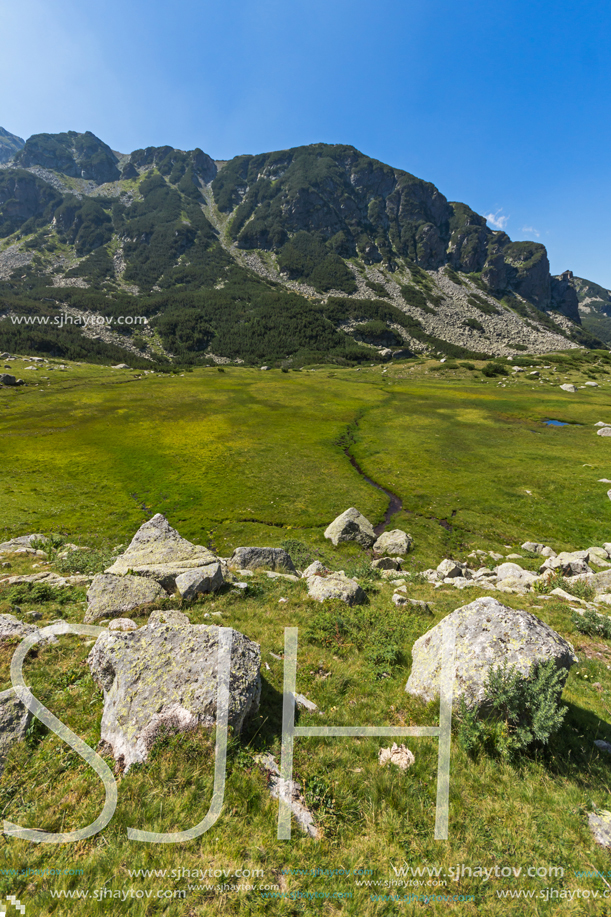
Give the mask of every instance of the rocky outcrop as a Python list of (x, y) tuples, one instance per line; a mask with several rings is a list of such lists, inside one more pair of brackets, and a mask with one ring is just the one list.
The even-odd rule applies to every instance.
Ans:
[(217, 557), (205, 547), (193, 544), (180, 536), (178, 532), (170, 526), (166, 518), (161, 514), (157, 514), (142, 525), (123, 554), (121, 554), (105, 572), (121, 576), (131, 572), (154, 579), (168, 591), (173, 591), (176, 586), (176, 579), (180, 574), (196, 568), (206, 566), (217, 561)]
[(438, 696), (441, 666), (443, 630), (450, 622), (456, 627), (454, 699), (456, 703), (463, 696), (469, 706), (482, 707), (486, 702), (485, 686), (490, 669), (502, 666), (514, 667), (526, 680), (535, 665), (551, 660), (568, 675), (569, 668), (577, 661), (572, 646), (550, 627), (529, 612), (508, 608), (492, 597), (484, 597), (456, 610), (415, 642), (412, 651), (412, 668), (405, 691), (428, 702)]
[[(104, 693), (104, 708), (101, 727), (101, 738), (112, 750), (113, 756), (125, 768), (136, 762), (145, 761), (156, 739), (167, 732), (183, 732), (202, 726), (210, 729), (216, 722), (219, 654), (219, 628), (202, 625), (166, 624), (157, 621), (131, 632), (105, 632), (99, 636), (88, 658), (92, 676)], [(229, 689), (229, 725), (238, 733), (247, 718), (258, 710), (261, 686), (259, 646), (237, 631), (231, 631), (231, 659)]]
[(24, 168), (38, 167), (59, 172), (71, 177), (91, 180), (99, 184), (115, 181), (120, 178), (117, 157), (110, 147), (89, 131), (82, 133), (70, 131), (64, 133), (54, 134), (36, 134), (31, 136), (15, 157), (16, 164)]
[(377, 537), (371, 524), (356, 508), (351, 507), (335, 519), (325, 530), (324, 537), (329, 539), (336, 547), (339, 543), (353, 541), (368, 549), (373, 545)]
[(88, 605), (85, 620), (87, 624), (103, 618), (119, 617), (126, 613), (143, 606), (149, 605), (167, 597), (168, 593), (155, 581), (144, 576), (125, 575), (121, 576), (106, 573), (95, 576), (87, 593)]

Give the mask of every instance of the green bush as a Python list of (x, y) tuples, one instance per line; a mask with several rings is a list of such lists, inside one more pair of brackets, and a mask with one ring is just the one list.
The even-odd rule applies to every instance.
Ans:
[(462, 323), (466, 327), (482, 332), (485, 330), (483, 324), (477, 320), (472, 318), (469, 318)]
[(312, 563), (315, 559), (311, 549), (304, 543), (296, 539), (285, 539), (280, 543), (280, 547), (286, 551), (290, 556), (296, 568), (300, 569), (304, 569)]
[(15, 605), (24, 604), (42, 604), (46, 602), (51, 602), (62, 605), (79, 601), (84, 598), (83, 592), (69, 587), (56, 587), (43, 583), (24, 583), (13, 586), (8, 592), (8, 599), (10, 603)]
[(492, 377), (500, 375), (505, 376), (509, 375), (507, 368), (502, 364), (495, 362), (489, 362), (483, 367), (482, 372), (484, 376), (488, 377)]
[(516, 668), (505, 665), (491, 668), (485, 686), (486, 706), (480, 710), (468, 706), (463, 696), (458, 712), (459, 728), (459, 743), (472, 757), (484, 752), (510, 761), (530, 748), (547, 744), (551, 735), (561, 727), (567, 709), (560, 706), (559, 701), (567, 674), (566, 670), (557, 668), (553, 659), (533, 667), (527, 679)]
[(602, 637), (605, 639), (611, 639), (611, 617), (599, 614), (591, 609), (587, 609), (582, 615), (575, 613), (572, 620), (575, 627), (578, 632), (585, 635)]

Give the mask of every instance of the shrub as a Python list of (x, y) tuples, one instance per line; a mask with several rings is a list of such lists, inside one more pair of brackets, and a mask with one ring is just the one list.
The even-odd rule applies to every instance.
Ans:
[(54, 587), (44, 583), (24, 583), (13, 586), (8, 592), (8, 598), (11, 604), (41, 604), (47, 602), (52, 602), (62, 605), (79, 601), (85, 597), (82, 591), (67, 587)]
[(567, 674), (564, 669), (557, 669), (553, 659), (533, 667), (527, 679), (519, 671), (506, 665), (491, 668), (485, 685), (486, 705), (482, 711), (469, 707), (463, 697), (459, 709), (459, 743), (473, 757), (483, 751), (510, 761), (531, 747), (545, 745), (552, 734), (558, 730), (564, 719), (567, 709), (560, 706), (559, 701)]
[(585, 635), (602, 637), (605, 639), (611, 639), (611, 617), (599, 614), (591, 609), (587, 609), (582, 615), (575, 613), (572, 620), (575, 627), (578, 632)]
[(290, 556), (296, 568), (300, 569), (304, 569), (312, 563), (315, 559), (310, 548), (301, 541), (294, 539), (285, 539), (280, 543), (280, 547), (286, 551)]
[(484, 376), (489, 377), (493, 377), (499, 375), (507, 376), (509, 373), (506, 367), (499, 363), (495, 362), (489, 362), (483, 367), (482, 372)]
[(482, 332), (485, 330), (483, 324), (476, 319), (468, 318), (463, 323), (464, 326), (474, 330)]

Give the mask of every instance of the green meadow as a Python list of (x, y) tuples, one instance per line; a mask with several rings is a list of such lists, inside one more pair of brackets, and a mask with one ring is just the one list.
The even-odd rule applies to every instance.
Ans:
[[(484, 753), (472, 759), (453, 736), (448, 841), (434, 841), (437, 741), (430, 738), (406, 739), (417, 760), (407, 772), (378, 765), (378, 750), (393, 739), (296, 739), (294, 771), (323, 834), (319, 841), (304, 837), (294, 822), (291, 842), (276, 840), (278, 806), (254, 755), (269, 751), (280, 760), (284, 627), (299, 626), (298, 690), (317, 704), (320, 712), (299, 714), (300, 725), (434, 725), (438, 710), (405, 695), (413, 642), (451, 611), (487, 593), (479, 589), (434, 588), (416, 574), (447, 556), (463, 560), (475, 547), (509, 554), (528, 538), (575, 550), (611, 540), (611, 503), (599, 478), (611, 477), (611, 438), (596, 436), (596, 421), (611, 421), (610, 382), (566, 394), (559, 383), (589, 378), (578, 368), (528, 378), (528, 373), (490, 378), (475, 369), (414, 361), (355, 370), (320, 366), (300, 372), (205, 368), (179, 375), (147, 375), (99, 366), (51, 364), (35, 372), (14, 367), (29, 385), (0, 391), (1, 534), (54, 533), (91, 548), (88, 569), (100, 568), (152, 513), (163, 512), (182, 535), (226, 555), (241, 544), (289, 545), (298, 565), (317, 558), (360, 578), (369, 602), (360, 608), (313, 603), (304, 584), (255, 574), (244, 593), (229, 589), (182, 606), (193, 622), (233, 626), (261, 644), (263, 689), (260, 712), (243, 735), (231, 740), (223, 814), (211, 830), (191, 843), (148, 845), (128, 841), (127, 827), (169, 832), (198, 824), (208, 809), (213, 787), (214, 736), (199, 732), (162, 740), (146, 763), (117, 776), (119, 802), (114, 818), (98, 836), (75, 844), (39, 845), (5, 836), (0, 839), (0, 895), (14, 894), (28, 905), (26, 915), (112, 915), (182, 917), (259, 914), (388, 917), (392, 915), (607, 915), (609, 855), (590, 836), (586, 813), (610, 807), (611, 758), (593, 746), (594, 739), (611, 740), (611, 642), (577, 632), (568, 602), (535, 594), (501, 596), (513, 608), (528, 608), (573, 643), (579, 658), (565, 687), (566, 721), (547, 747), (511, 762)], [(55, 735), (34, 724), (27, 739), (9, 754), (0, 784), (3, 819), (48, 831), (73, 830), (95, 820), (104, 802), (103, 787), (94, 772)], [(99, 741), (103, 701), (85, 662), (93, 640), (72, 636), (31, 652), (23, 669), (34, 694), (94, 749)], [(322, 536), (327, 523), (351, 505), (376, 523), (382, 520), (389, 499), (360, 476), (344, 452), (346, 448), (368, 476), (398, 496), (404, 507), (389, 523), (412, 533), (415, 545), (404, 566), (412, 574), (408, 595), (429, 602), (430, 611), (394, 607), (391, 584), (369, 569), (370, 554), (354, 545), (333, 548)], [(0, 613), (39, 611), (42, 625), (60, 618), (82, 623), (85, 594), (75, 587), (56, 597), (20, 596), (0, 584)], [(0, 689), (8, 688), (14, 644), (0, 646)], [(31, 572), (37, 559), (13, 555), (11, 573)], [(597, 898), (568, 897), (576, 889), (599, 893)], [(532, 891), (529, 901), (498, 895)], [(550, 418), (568, 423), (559, 429), (543, 425)], [(512, 874), (481, 875), (495, 866)]]

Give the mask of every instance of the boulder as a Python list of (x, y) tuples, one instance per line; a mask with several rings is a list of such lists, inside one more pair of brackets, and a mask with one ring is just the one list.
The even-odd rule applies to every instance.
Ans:
[(27, 729), (31, 719), (31, 713), (17, 696), (12, 688), (0, 693), (0, 776), (3, 770), (6, 758), (14, 744), (25, 738)]
[(573, 393), (577, 392), (577, 388), (574, 384), (568, 383), (567, 383), (559, 385), (561, 389), (567, 392)]
[(122, 576), (131, 572), (154, 579), (170, 592), (175, 590), (177, 576), (191, 569), (206, 566), (217, 561), (216, 556), (206, 548), (192, 543), (181, 537), (162, 514), (156, 514), (152, 519), (142, 525), (123, 554), (118, 557), (106, 573)]
[(591, 381), (587, 381), (583, 384), (587, 387), (599, 387), (598, 383), (592, 380)]
[(515, 563), (507, 562), (497, 566), (497, 585), (520, 590), (527, 590), (537, 580), (537, 576), (531, 572), (524, 569)]
[(120, 576), (107, 573), (95, 575), (87, 593), (88, 606), (84, 622), (89, 623), (102, 618), (119, 617), (136, 608), (150, 604), (167, 597), (165, 590), (156, 582), (144, 576), (136, 576), (130, 575)]
[(224, 580), (220, 563), (214, 563), (203, 567), (195, 568), (179, 575), (176, 579), (176, 586), (183, 599), (190, 600), (200, 594), (204, 594), (218, 591), (224, 584)]
[(528, 678), (533, 666), (551, 659), (568, 674), (571, 665), (577, 662), (572, 646), (551, 628), (531, 613), (506, 607), (493, 597), (484, 597), (456, 610), (416, 641), (412, 649), (412, 668), (405, 691), (428, 702), (439, 696), (443, 628), (450, 620), (456, 627), (454, 699), (457, 704), (462, 696), (469, 706), (480, 707), (486, 705), (485, 686), (490, 669), (504, 664), (516, 668), (524, 678)]
[(444, 559), (438, 566), (436, 571), (443, 579), (456, 577), (471, 578), (472, 575), (466, 564), (465, 564), (448, 559)]
[(33, 541), (42, 541), (46, 540), (44, 535), (40, 534), (29, 534), (31, 535), (20, 536), (0, 544), (0, 553), (10, 553), (18, 550), (22, 548), (31, 548)]
[(599, 436), (606, 437), (611, 437), (611, 427), (602, 427), (597, 431), (597, 435)]
[(16, 377), (10, 374), (6, 373), (0, 373), (0, 385), (11, 386), (15, 386), (17, 383)]
[(565, 576), (573, 576), (592, 572), (588, 565), (589, 555), (587, 551), (579, 551), (575, 552), (561, 552), (555, 556), (547, 558), (539, 569), (539, 573), (543, 574), (548, 570), (561, 572)]
[(366, 595), (356, 580), (349, 578), (341, 571), (325, 577), (315, 575), (307, 579), (308, 592), (309, 596), (320, 602), (328, 600), (341, 600), (349, 605), (360, 604), (366, 602)]
[[(183, 732), (202, 726), (210, 729), (216, 722), (219, 628), (205, 625), (149, 624), (133, 632), (123, 633), (106, 631), (99, 636), (88, 658), (92, 676), (104, 693), (104, 705), (100, 738), (111, 747), (114, 758), (126, 769), (136, 762), (145, 762), (156, 739), (167, 732)], [(230, 680), (229, 724), (239, 733), (246, 719), (258, 710), (261, 687), (259, 646), (237, 631), (232, 631)]]
[(317, 575), (320, 576), (324, 576), (332, 572), (327, 568), (319, 561), (315, 561), (306, 568), (302, 574), (302, 578), (306, 578)]
[(296, 570), (289, 554), (284, 549), (267, 547), (239, 547), (234, 550), (229, 562), (231, 567), (238, 569), (266, 569), (296, 575)]
[(325, 530), (324, 536), (337, 546), (339, 543), (353, 541), (365, 548), (370, 548), (376, 542), (377, 537), (371, 524), (356, 508), (351, 507), (335, 519)]
[(378, 554), (398, 555), (402, 556), (408, 552), (412, 544), (412, 537), (403, 531), (398, 529), (383, 533), (378, 537), (373, 546), (374, 552)]
[(371, 566), (373, 569), (384, 570), (401, 570), (401, 562), (392, 557), (383, 557), (372, 561)]

